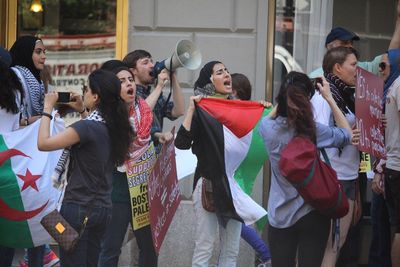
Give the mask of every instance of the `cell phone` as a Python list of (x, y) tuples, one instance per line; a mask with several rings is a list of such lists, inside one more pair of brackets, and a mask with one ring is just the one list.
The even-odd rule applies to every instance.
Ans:
[(317, 78), (312, 78), (310, 79), (315, 90), (319, 91), (319, 88), (317, 84), (320, 83), (322, 86), (323, 82), (323, 81), (321, 77), (315, 77)]
[(60, 103), (66, 103), (70, 102), (70, 92), (58, 92), (58, 98), (57, 102)]

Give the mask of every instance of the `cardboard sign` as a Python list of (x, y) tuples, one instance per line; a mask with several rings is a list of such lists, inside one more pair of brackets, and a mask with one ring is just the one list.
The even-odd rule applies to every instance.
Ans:
[(148, 186), (148, 179), (156, 161), (156, 156), (154, 146), (152, 142), (151, 144), (142, 156), (137, 160), (130, 160), (126, 162), (128, 185), (130, 194), (132, 214), (132, 221), (133, 229), (137, 230), (141, 228), (150, 224), (149, 213)]
[(359, 148), (359, 150), (379, 158), (383, 158), (385, 155), (384, 132), (382, 123), (380, 122), (380, 118), (383, 111), (382, 101), (383, 95), (383, 87), (384, 81), (379, 77), (363, 69), (358, 67), (357, 70), (356, 97), (355, 101), (356, 121), (361, 133)]
[(158, 159), (150, 176), (148, 182), (148, 191), (150, 206), (150, 218), (153, 241), (156, 252), (158, 255), (163, 241), (175, 213), (180, 203), (181, 197), (177, 177), (174, 145), (174, 141), (173, 139), (162, 146), (162, 150), (158, 157)]

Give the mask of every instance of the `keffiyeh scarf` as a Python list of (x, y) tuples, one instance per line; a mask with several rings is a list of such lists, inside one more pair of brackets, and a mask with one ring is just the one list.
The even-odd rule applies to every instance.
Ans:
[(328, 81), (330, 85), (330, 89), (333, 97), (336, 103), (344, 115), (349, 113), (349, 109), (354, 115), (355, 113), (355, 88), (347, 85), (337, 76), (331, 73), (327, 74), (325, 74), (325, 76)]
[(44, 105), (44, 98), (45, 88), (43, 82), (39, 82), (29, 69), (23, 66), (18, 65), (14, 67), (22, 74), (22, 78), (21, 82), (25, 91), (26, 103), (27, 107), (26, 111), (28, 116), (32, 116), (39, 115), (43, 109)]
[[(52, 176), (53, 187), (57, 188), (58, 189), (65, 188), (67, 184), (68, 169), (70, 162), (70, 151), (71, 147), (69, 147), (64, 149), (62, 154), (55, 168), (54, 172)], [(95, 110), (84, 120), (90, 120), (105, 123), (105, 121), (102, 117), (99, 111)]]
[(144, 99), (139, 97), (134, 106), (129, 107), (129, 120), (137, 135), (130, 147), (130, 160), (136, 160), (141, 157), (148, 147), (151, 137), (150, 133), (153, 119), (153, 115), (152, 111)]

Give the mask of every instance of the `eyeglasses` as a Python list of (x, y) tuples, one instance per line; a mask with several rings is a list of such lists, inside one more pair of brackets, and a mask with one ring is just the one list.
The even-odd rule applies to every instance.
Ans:
[(380, 62), (378, 66), (379, 66), (379, 67), (383, 72), (386, 68), (386, 65), (388, 65), (384, 62)]

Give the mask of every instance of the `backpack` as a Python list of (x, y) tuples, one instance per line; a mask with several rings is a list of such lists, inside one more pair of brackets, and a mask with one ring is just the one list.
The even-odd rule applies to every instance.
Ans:
[(310, 140), (306, 138), (297, 136), (292, 139), (281, 152), (281, 157), (279, 161), (279, 168), (282, 174), (297, 190), (305, 202), (309, 204), (322, 214), (326, 215), (332, 218), (340, 218), (346, 215), (349, 209), (349, 204), (345, 193), (342, 186), (338, 180), (336, 172), (330, 165), (329, 160), (326, 154), (325, 150), (321, 150), (325, 160), (325, 162), (320, 159), (316, 145)]

